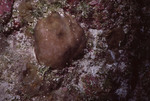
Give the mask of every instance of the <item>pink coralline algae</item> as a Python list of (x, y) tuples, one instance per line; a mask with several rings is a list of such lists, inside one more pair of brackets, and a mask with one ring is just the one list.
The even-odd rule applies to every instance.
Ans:
[(0, 17), (4, 15), (6, 13), (10, 13), (12, 9), (13, 1), (15, 0), (0, 0)]
[(99, 0), (91, 0), (93, 1), (89, 2), (89, 5), (94, 6), (99, 4)]

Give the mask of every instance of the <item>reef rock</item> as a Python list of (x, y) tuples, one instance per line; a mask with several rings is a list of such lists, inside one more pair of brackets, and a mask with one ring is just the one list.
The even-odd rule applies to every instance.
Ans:
[(64, 67), (68, 64), (73, 60), (79, 58), (83, 52), (86, 42), (86, 38), (83, 30), (72, 17), (68, 14), (60, 15), (59, 13), (55, 12), (54, 12), (46, 18), (44, 18), (38, 21), (37, 25), (36, 25), (34, 34), (35, 36), (35, 51), (36, 57), (39, 63), (47, 66), (51, 66), (54, 69), (60, 69)]
[(0, 0), (0, 24), (5, 23), (10, 19), (12, 10), (13, 6), (12, 8), (14, 0)]
[(111, 49), (119, 48), (121, 42), (124, 40), (125, 34), (122, 28), (118, 27), (120, 28), (115, 28), (108, 32), (107, 35), (106, 40), (108, 44), (108, 48)]
[(7, 40), (6, 42), (6, 37), (2, 34), (0, 34), (0, 54), (5, 51), (5, 50), (8, 45)]

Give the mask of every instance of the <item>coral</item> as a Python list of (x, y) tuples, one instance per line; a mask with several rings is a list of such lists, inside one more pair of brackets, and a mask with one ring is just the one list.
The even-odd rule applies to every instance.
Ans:
[(35, 34), (34, 32), (35, 40), (35, 50), (36, 56), (39, 62), (39, 63), (44, 64), (51, 67), (56, 69), (61, 68), (65, 66), (70, 63), (73, 59), (77, 58), (83, 53), (86, 42), (86, 38), (83, 30), (71, 16), (66, 14), (61, 14), (54, 12), (51, 15), (46, 18), (44, 18), (39, 21), (38, 22), (35, 28)]

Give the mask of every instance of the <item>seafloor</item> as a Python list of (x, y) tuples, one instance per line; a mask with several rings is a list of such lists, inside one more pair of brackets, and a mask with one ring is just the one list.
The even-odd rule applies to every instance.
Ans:
[[(148, 0), (110, 0), (1, 0), (0, 3), (0, 101), (150, 101), (150, 30), (150, 1)], [(71, 14), (84, 30), (87, 40), (84, 57), (74, 61), (69, 65), (61, 70), (56, 70), (44, 65), (40, 65), (37, 61), (34, 51), (34, 29), (38, 20), (46, 17), (51, 14), (54, 10), (55, 11), (62, 15), (65, 13)]]

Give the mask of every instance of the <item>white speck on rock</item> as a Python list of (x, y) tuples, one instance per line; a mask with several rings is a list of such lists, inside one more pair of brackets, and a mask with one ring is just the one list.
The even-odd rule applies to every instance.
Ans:
[(116, 94), (123, 98), (125, 98), (127, 94), (127, 87), (128, 89), (126, 81), (124, 81), (121, 83), (121, 87), (120, 88), (116, 90)]

